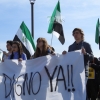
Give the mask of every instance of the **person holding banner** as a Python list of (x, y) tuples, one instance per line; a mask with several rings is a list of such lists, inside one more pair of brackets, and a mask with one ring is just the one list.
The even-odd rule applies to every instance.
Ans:
[(51, 48), (48, 44), (46, 39), (44, 38), (38, 38), (37, 40), (37, 44), (35, 53), (34, 54), (31, 58), (31, 59), (34, 58), (35, 58), (48, 55), (49, 54), (53, 53), (53, 49), (52, 51)]
[[(69, 52), (77, 50), (80, 50), (81, 48), (81, 50), (84, 55), (84, 60), (85, 68), (88, 69), (86, 67), (88, 63), (89, 60), (93, 60), (93, 54), (90, 44), (84, 41), (84, 34), (82, 30), (83, 29), (77, 28), (75, 28), (72, 33), (74, 34), (72, 34), (75, 40), (75, 42), (71, 45), (69, 46), (68, 51)], [(63, 54), (66, 54), (66, 51), (63, 51)]]
[[(93, 54), (90, 44), (84, 41), (84, 34), (82, 30), (83, 29), (77, 28), (76, 27), (73, 31), (73, 34), (72, 34), (75, 40), (75, 42), (71, 45), (69, 46), (68, 51), (69, 52), (77, 50), (80, 50), (81, 48), (81, 51), (84, 55), (84, 63), (86, 71), (88, 71), (87, 64), (88, 66), (88, 61), (91, 60), (93, 60)], [(68, 52), (64, 51), (63, 50), (62, 54), (66, 54)], [(87, 74), (86, 76), (88, 77)]]
[(27, 60), (26, 54), (24, 53), (23, 52), (21, 43), (17, 41), (13, 41), (12, 46), (12, 54), (7, 58), (10, 59), (18, 59), (19, 61), (26, 60)]
[[(91, 76), (93, 76), (93, 73), (95, 78), (93, 79), (88, 79), (88, 84), (87, 82), (88, 87), (87, 88), (89, 89), (86, 89), (90, 92), (89, 93), (91, 100), (96, 100), (97, 96), (100, 100), (100, 95), (99, 91), (100, 93), (99, 89), (100, 85), (99, 87), (100, 83), (100, 60), (99, 62), (98, 58), (94, 57), (94, 61), (91, 61), (89, 64), (89, 68), (90, 66), (91, 70), (89, 74)], [(93, 72), (94, 70), (94, 74)]]
[[(75, 42), (69, 46), (68, 51), (69, 52), (77, 50), (81, 50), (82, 54), (83, 52), (84, 58), (85, 71), (86, 77), (86, 83), (87, 85), (88, 75), (88, 64), (90, 60), (93, 60), (93, 54), (90, 44), (84, 41), (84, 34), (82, 30), (83, 29), (77, 28), (75, 28), (72, 33), (73, 36), (75, 40)], [(63, 50), (62, 54), (66, 54), (68, 52), (64, 51)], [(88, 100), (88, 97), (87, 98)]]
[(7, 58), (8, 60), (8, 56), (11, 55), (12, 51), (12, 41), (10, 40), (9, 39), (6, 43), (6, 47), (8, 51), (8, 53), (2, 50), (3, 52), (3, 56), (2, 61), (6, 60)]

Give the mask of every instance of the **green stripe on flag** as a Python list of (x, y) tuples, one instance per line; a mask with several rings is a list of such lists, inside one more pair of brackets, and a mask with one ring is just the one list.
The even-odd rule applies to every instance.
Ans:
[(23, 21), (21, 25), (20, 26), (20, 27), (23, 33), (30, 42), (31, 43), (34, 50), (35, 51), (36, 50), (35, 46), (32, 35), (31, 34), (29, 30)]
[(52, 33), (53, 29), (53, 25), (56, 17), (56, 13), (57, 11), (60, 12), (60, 5), (59, 0), (54, 10), (50, 19), (50, 25), (49, 23), (48, 33)]

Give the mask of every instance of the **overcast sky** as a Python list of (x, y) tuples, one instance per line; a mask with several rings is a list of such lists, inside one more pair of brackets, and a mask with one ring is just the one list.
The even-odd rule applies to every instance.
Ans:
[[(61, 44), (55, 36), (53, 38), (52, 45), (55, 49), (57, 53), (62, 53), (63, 50), (68, 50), (68, 46), (74, 42), (74, 37), (73, 39), (72, 33), (73, 29), (77, 27), (82, 29), (84, 31), (85, 37), (85, 41), (89, 42), (91, 45), (93, 52), (94, 56), (99, 57), (100, 57), (100, 54), (99, 47), (95, 42), (95, 31), (96, 27), (97, 19), (100, 18), (100, 0), (60, 0), (61, 12), (62, 17), (63, 21), (63, 26), (65, 38), (65, 42), (66, 41), (64, 45), (61, 45)], [(31, 32), (31, 6), (29, 0), (0, 0), (0, 48), (6, 51), (6, 41), (8, 40), (12, 40), (14, 37), (22, 21), (24, 21), (27, 26)], [(42, 37), (46, 38), (49, 44), (51, 44), (51, 39), (52, 35), (47, 33), (47, 31), (49, 23), (49, 18), (47, 17), (51, 16), (52, 13), (57, 2), (57, 0), (36, 0), (34, 6), (34, 41), (36, 45), (36, 42), (37, 38)]]

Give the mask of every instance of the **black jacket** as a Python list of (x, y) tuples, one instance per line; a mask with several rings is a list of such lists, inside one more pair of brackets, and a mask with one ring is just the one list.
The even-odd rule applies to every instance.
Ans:
[(89, 60), (93, 60), (93, 54), (90, 44), (84, 41), (81, 41), (81, 42), (77, 44), (75, 41), (72, 45), (69, 46), (68, 52), (75, 51), (75, 50), (79, 50), (83, 47), (84, 47), (86, 51), (86, 55), (84, 55), (84, 65), (86, 66)]

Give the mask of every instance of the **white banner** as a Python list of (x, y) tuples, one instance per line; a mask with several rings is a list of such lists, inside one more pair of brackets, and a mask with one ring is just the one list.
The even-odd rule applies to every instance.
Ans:
[(32, 60), (24, 61), (20, 62), (16, 60), (10, 61), (12, 60), (7, 60), (3, 63), (0, 63), (0, 100), (85, 100), (86, 98), (86, 93), (85, 76), (84, 63), (83, 59), (83, 55), (79, 52), (70, 52), (65, 55), (50, 55), (38, 58)]

